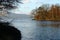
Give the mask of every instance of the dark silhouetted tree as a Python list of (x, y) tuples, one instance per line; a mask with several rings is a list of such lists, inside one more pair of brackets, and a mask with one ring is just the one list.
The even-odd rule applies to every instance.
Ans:
[(4, 8), (11, 9), (16, 8), (18, 6), (14, 6), (18, 3), (22, 3), (21, 0), (0, 0), (0, 5), (2, 5), (6, 7)]

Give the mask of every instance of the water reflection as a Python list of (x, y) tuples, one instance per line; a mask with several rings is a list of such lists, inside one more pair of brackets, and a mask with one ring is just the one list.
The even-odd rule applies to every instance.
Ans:
[[(39, 29), (40, 31), (40, 40), (60, 40), (60, 37), (59, 39), (60, 35), (60, 27), (59, 29), (60, 25), (60, 22), (55, 21), (57, 22), (51, 21), (39, 21), (38, 23), (37, 21), (37, 26), (41, 28)], [(36, 28), (36, 30), (37, 30), (37, 29)], [(41, 29), (42, 29), (42, 30), (41, 31)]]
[(28, 19), (24, 20), (26, 19), (20, 20), (17, 19), (12, 22), (14, 25), (15, 26), (20, 30), (21, 30), (22, 36), (22, 40), (58, 40), (59, 39), (60, 40), (60, 27), (59, 29), (60, 25), (60, 22), (47, 21), (36, 21), (26, 18)]
[(50, 27), (48, 26), (53, 27), (58, 27), (56, 28), (60, 27), (60, 22), (58, 21), (37, 21), (36, 25), (42, 27)]

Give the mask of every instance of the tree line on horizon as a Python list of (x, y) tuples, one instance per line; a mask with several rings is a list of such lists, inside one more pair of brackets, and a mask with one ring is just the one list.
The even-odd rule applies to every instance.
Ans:
[(60, 5), (52, 5), (50, 6), (46, 4), (43, 5), (38, 8), (34, 9), (31, 13), (33, 17), (33, 19), (38, 20), (48, 20), (53, 21), (51, 20), (55, 21), (53, 20), (57, 21), (55, 20), (60, 20)]

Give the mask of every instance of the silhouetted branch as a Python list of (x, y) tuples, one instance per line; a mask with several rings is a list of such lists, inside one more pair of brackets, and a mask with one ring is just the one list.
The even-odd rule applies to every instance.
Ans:
[(0, 0), (0, 5), (6, 6), (4, 7), (8, 9), (16, 8), (17, 7), (16, 4), (18, 3), (22, 3), (21, 0)]

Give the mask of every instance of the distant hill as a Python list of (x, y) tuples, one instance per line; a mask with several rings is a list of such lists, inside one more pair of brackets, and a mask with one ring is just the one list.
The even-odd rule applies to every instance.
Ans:
[(23, 18), (29, 18), (31, 16), (24, 14), (18, 14), (12, 13), (8, 13), (8, 15), (3, 17), (6, 18), (18, 18), (16, 19)]
[(29, 19), (30, 16), (25, 14), (18, 14), (12, 13), (8, 13), (8, 15), (6, 16), (0, 17), (5, 21), (9, 21), (17, 19), (16, 20), (28, 19)]

